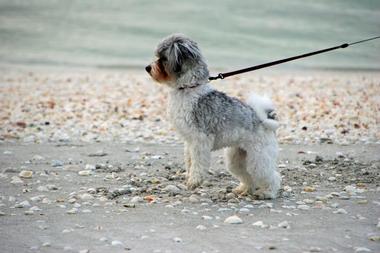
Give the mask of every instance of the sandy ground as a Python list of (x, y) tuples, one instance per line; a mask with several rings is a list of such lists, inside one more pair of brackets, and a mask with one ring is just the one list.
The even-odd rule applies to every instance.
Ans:
[(21, 70), (1, 69), (0, 81), (0, 252), (182, 252), (380, 252), (380, 127), (380, 75), (376, 73), (280, 73), (251, 74), (212, 83), (217, 88), (242, 99), (251, 91), (268, 94), (274, 100), (281, 123), (278, 136), (281, 147), (279, 166), (283, 180), (281, 195), (277, 200), (257, 201), (248, 196), (237, 196), (230, 191), (239, 184), (225, 169), (221, 151), (214, 153), (212, 166), (202, 187), (190, 192), (184, 185), (182, 144), (168, 122), (165, 111), (167, 88), (154, 84), (146, 74), (113, 71)]
[[(224, 168), (220, 152), (214, 153), (212, 166), (204, 186), (191, 192), (183, 186), (182, 145), (148, 144), (83, 143), (71, 144), (4, 144), (0, 146), (1, 171), (0, 178), (0, 252), (212, 252), (380, 252), (380, 215), (379, 174), (380, 168), (379, 145), (352, 145), (348, 146), (326, 145), (282, 145), (279, 167), (283, 176), (283, 192), (281, 197), (275, 200), (261, 201), (235, 196), (230, 189), (238, 184)], [(230, 224), (225, 222), (226, 218), (235, 215), (241, 219), (242, 224)], [(34, 172), (30, 178), (19, 177), (21, 170)]]

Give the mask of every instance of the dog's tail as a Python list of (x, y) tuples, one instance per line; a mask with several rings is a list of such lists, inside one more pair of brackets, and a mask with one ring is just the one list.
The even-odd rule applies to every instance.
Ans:
[(248, 98), (247, 100), (247, 104), (253, 108), (264, 125), (267, 128), (274, 131), (279, 127), (279, 123), (277, 120), (275, 109), (273, 104), (271, 100), (267, 97), (259, 96), (253, 93), (251, 93)]

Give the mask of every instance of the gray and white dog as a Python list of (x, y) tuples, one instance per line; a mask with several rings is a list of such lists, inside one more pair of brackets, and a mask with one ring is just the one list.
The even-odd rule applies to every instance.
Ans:
[(171, 88), (168, 109), (170, 120), (185, 142), (185, 162), (187, 174), (187, 184), (190, 189), (194, 189), (201, 184), (205, 174), (208, 170), (210, 165), (211, 152), (225, 147), (226, 164), (231, 173), (240, 180), (240, 185), (233, 191), (238, 194), (251, 194), (260, 199), (276, 198), (282, 179), (277, 169), (277, 163), (278, 147), (275, 132), (279, 125), (275, 118), (274, 108), (271, 101), (267, 98), (259, 97), (252, 94), (246, 103), (216, 90), (208, 84), (209, 72), (204, 59), (196, 42), (180, 34), (174, 34), (164, 38), (158, 46), (155, 52), (158, 59), (146, 67), (146, 70), (156, 82), (165, 84)]

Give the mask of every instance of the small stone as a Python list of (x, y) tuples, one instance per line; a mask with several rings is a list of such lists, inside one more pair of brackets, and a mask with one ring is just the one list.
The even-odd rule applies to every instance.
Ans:
[(94, 153), (91, 153), (87, 155), (90, 157), (101, 157), (109, 155), (103, 150), (99, 150)]
[(357, 204), (367, 204), (368, 202), (368, 200), (366, 199), (361, 199), (363, 200), (359, 200), (358, 199)]
[(0, 216), (5, 216), (6, 214), (5, 213), (0, 211)]
[(22, 178), (32, 178), (33, 172), (33, 171), (26, 170), (22, 170), (19, 174), (19, 177)]
[(77, 214), (78, 213), (78, 209), (77, 208), (73, 208), (65, 212), (68, 214)]
[(373, 252), (369, 249), (364, 247), (356, 247), (355, 249), (355, 253), (368, 252)]
[(309, 252), (321, 252), (322, 251), (321, 248), (317, 247), (310, 247)]
[(182, 239), (178, 237), (174, 237), (173, 240), (173, 241), (177, 243), (181, 243), (183, 240)]
[(328, 181), (334, 182), (332, 181), (336, 181), (336, 177), (330, 177), (329, 176)]
[(81, 200), (88, 201), (89, 200), (93, 200), (94, 198), (91, 194), (87, 193), (85, 193), (79, 196)]
[(38, 206), (34, 206), (29, 209), (31, 211), (40, 211), (43, 210), (38, 207)]
[(213, 217), (205, 215), (201, 217), (203, 218), (201, 219), (208, 220), (212, 220), (213, 218)]
[(26, 200), (24, 201), (23, 201), (15, 205), (16, 208), (21, 208), (30, 207), (31, 206), (29, 202)]
[(119, 246), (124, 247), (124, 245), (121, 241), (115, 240), (114, 239), (111, 243), (112, 246)]
[(20, 178), (16, 176), (12, 176), (11, 181), (10, 183), (13, 184), (23, 184), (24, 183)]
[(202, 230), (201, 231), (208, 229), (203, 225), (199, 225), (195, 228), (198, 230)]
[(88, 249), (83, 249), (78, 251), (80, 252), (78, 253), (88, 253), (91, 251)]
[(92, 171), (96, 169), (96, 166), (91, 164), (86, 164), (85, 166), (85, 170), (89, 170)]
[(306, 188), (305, 186), (303, 190), (306, 192), (315, 192), (316, 189), (315, 188), (310, 186), (306, 186)]
[(280, 222), (278, 225), (278, 227), (288, 229), (290, 228), (290, 226), (288, 222), (289, 221), (282, 221), (284, 222)]
[(173, 185), (167, 185), (163, 190), (163, 191), (174, 194), (178, 194), (180, 191), (180, 190), (177, 186)]
[(63, 161), (57, 160), (52, 160), (51, 162), (51, 166), (54, 167), (60, 167), (64, 165)]
[(198, 203), (199, 201), (199, 200), (196, 195), (192, 194), (189, 198), (189, 201), (192, 203)]
[(41, 245), (44, 247), (50, 247), (51, 245), (51, 243), (49, 242), (45, 242)]
[(34, 155), (32, 158), (32, 160), (37, 161), (41, 161), (45, 159), (43, 156), (39, 155)]
[(33, 215), (34, 213), (32, 210), (28, 210), (23, 213), (26, 215)]
[(224, 220), (224, 223), (233, 224), (241, 224), (243, 223), (242, 219), (235, 215), (228, 217)]
[(38, 186), (37, 189), (37, 191), (44, 192), (45, 192), (49, 191), (47, 187), (48, 186)]
[(130, 203), (136, 203), (143, 202), (143, 198), (139, 196), (137, 196), (133, 197), (130, 201)]
[(372, 241), (380, 241), (380, 235), (372, 235), (374, 236), (370, 236), (368, 239)]
[(306, 205), (299, 205), (298, 204), (297, 209), (302, 210), (309, 210), (310, 208), (310, 206)]
[(262, 222), (264, 221), (258, 221), (254, 223), (251, 225), (263, 228), (265, 228), (270, 227)]
[(339, 209), (338, 209), (332, 213), (336, 214), (347, 214), (348, 213), (345, 209), (341, 208)]
[(83, 176), (88, 176), (92, 174), (92, 171), (90, 170), (82, 170), (78, 172), (78, 175)]

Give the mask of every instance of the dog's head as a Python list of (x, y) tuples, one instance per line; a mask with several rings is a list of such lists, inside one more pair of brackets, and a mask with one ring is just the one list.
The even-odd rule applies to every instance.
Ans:
[(144, 69), (151, 75), (153, 79), (161, 83), (164, 83), (174, 88), (184, 88), (205, 83), (208, 81), (209, 73), (205, 62), (196, 42), (180, 34), (173, 34), (163, 39), (158, 45), (155, 54), (158, 59)]

